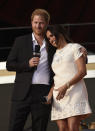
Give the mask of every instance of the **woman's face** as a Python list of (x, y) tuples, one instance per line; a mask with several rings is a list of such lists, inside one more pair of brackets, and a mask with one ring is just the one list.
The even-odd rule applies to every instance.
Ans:
[(50, 43), (55, 47), (57, 47), (56, 41), (56, 37), (49, 31), (48, 32), (47, 30), (46, 35)]

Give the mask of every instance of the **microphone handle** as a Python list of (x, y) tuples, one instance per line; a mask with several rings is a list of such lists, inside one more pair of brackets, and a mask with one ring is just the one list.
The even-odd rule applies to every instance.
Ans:
[(40, 52), (33, 52), (33, 57), (40, 57)]
[[(40, 52), (33, 52), (33, 57), (39, 57), (40, 59)], [(34, 70), (37, 70), (37, 66), (33, 67), (36, 69)]]

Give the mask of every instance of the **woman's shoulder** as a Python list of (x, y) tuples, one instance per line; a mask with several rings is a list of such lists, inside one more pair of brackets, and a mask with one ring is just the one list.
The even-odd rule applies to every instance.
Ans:
[(68, 46), (74, 50), (78, 49), (82, 47), (83, 46), (78, 43), (69, 43), (70, 46)]

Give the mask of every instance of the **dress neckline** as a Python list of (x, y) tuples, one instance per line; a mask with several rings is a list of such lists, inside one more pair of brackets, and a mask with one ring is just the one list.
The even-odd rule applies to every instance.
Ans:
[(70, 43), (68, 43), (68, 44), (63, 47), (64, 48), (58, 49), (55, 51), (59, 53), (61, 52), (66, 48), (67, 48)]

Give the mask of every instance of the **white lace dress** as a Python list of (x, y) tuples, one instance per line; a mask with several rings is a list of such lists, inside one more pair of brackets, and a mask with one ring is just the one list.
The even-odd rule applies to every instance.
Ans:
[[(70, 87), (67, 91), (63, 99), (59, 100), (56, 100), (56, 97), (58, 93), (58, 91), (53, 90), (53, 102), (51, 114), (51, 120), (55, 120), (68, 118), (69, 117), (78, 115), (82, 115), (82, 119), (83, 118), (89, 114), (91, 113), (91, 111), (88, 100), (88, 96), (86, 87), (83, 79), (77, 83)], [(75, 61), (83, 54), (80, 52), (80, 48), (81, 46), (82, 45), (70, 43), (63, 48), (59, 50), (56, 50), (56, 52), (53, 59), (52, 68), (55, 74), (54, 78), (54, 82), (55, 86), (54, 89), (57, 89), (73, 78), (77, 72), (77, 67)]]

